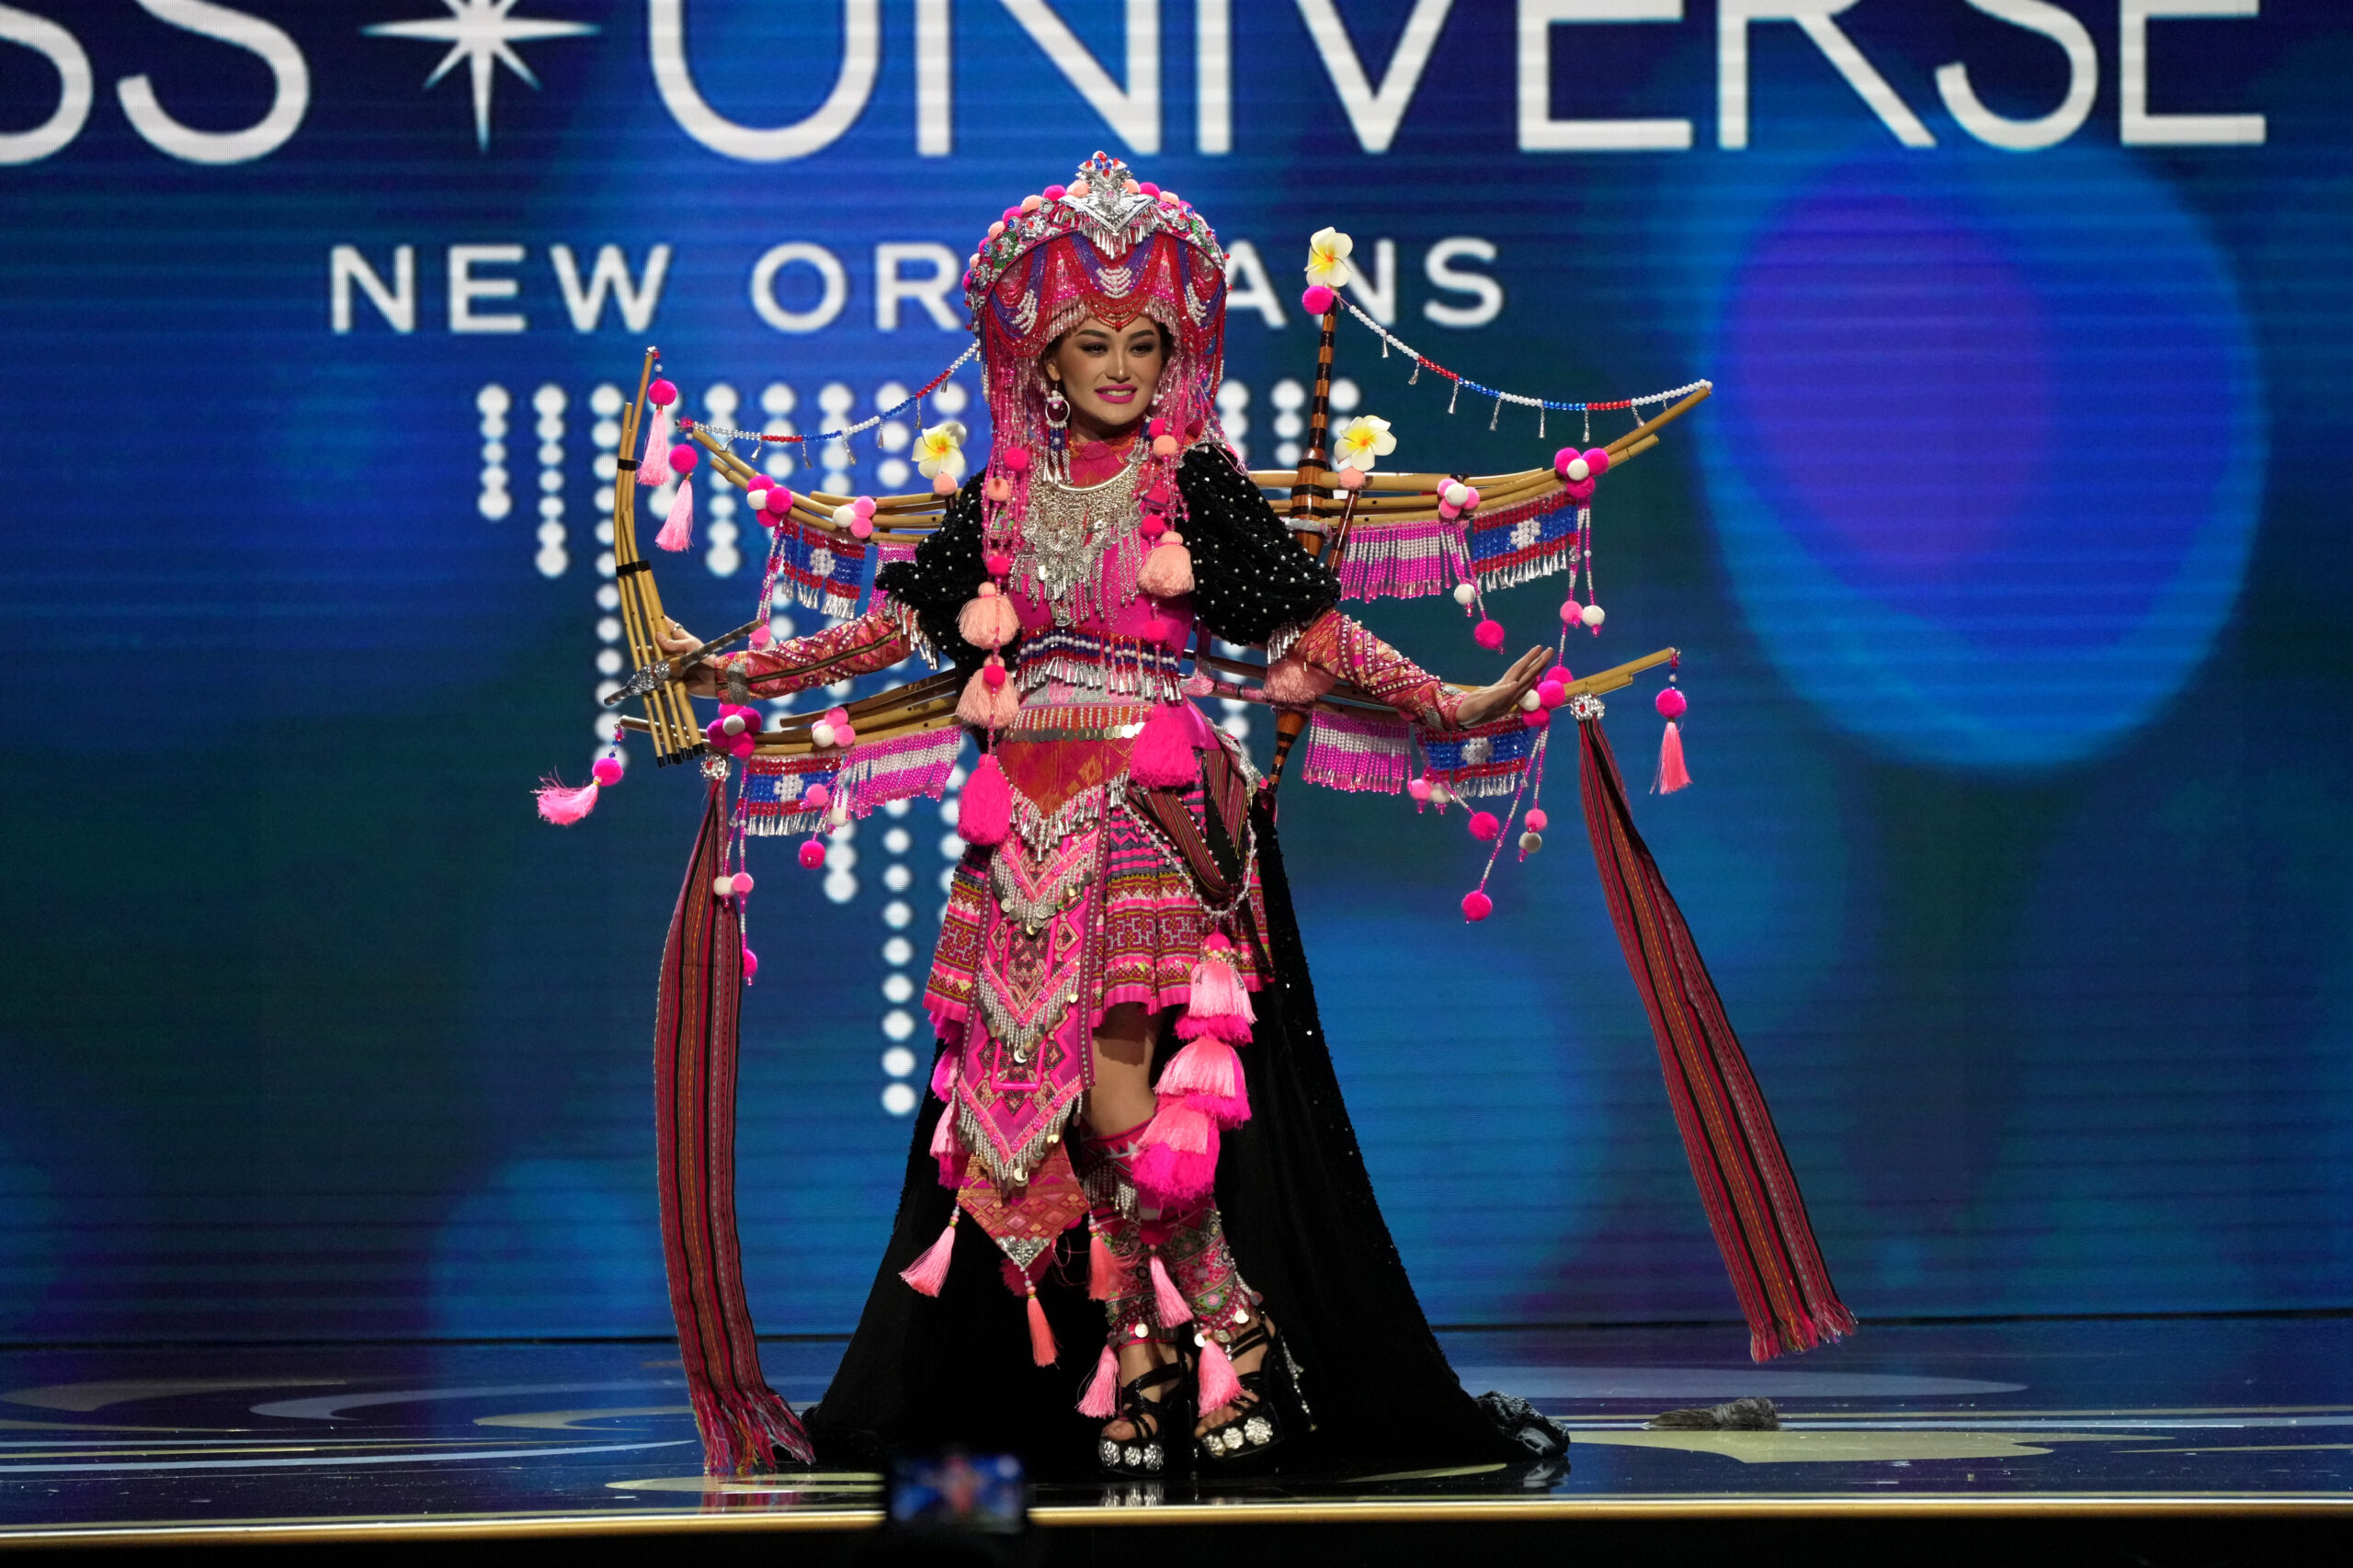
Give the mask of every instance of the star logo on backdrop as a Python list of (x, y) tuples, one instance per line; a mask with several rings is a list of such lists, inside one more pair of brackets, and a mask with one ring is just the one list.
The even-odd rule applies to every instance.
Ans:
[(536, 90), (540, 83), (512, 46), (519, 42), (596, 34), (599, 29), (593, 24), (518, 18), (511, 15), (521, 0), (444, 0), (449, 17), (371, 25), (361, 29), (365, 35), (450, 43), (451, 49), (424, 83), (428, 91), (461, 60), (470, 67), (478, 146), (486, 152), (490, 142), (490, 116), (495, 64), (503, 64)]

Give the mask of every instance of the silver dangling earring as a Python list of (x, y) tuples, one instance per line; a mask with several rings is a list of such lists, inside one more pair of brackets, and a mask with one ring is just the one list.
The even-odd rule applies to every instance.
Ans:
[(1071, 405), (1057, 388), (1050, 388), (1044, 399), (1046, 422), (1051, 428), (1059, 431), (1067, 427)]

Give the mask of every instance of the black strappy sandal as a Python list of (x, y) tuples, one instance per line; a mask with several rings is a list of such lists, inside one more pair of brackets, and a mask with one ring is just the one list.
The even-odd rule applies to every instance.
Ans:
[(1268, 1375), (1279, 1367), (1292, 1404), (1304, 1418), (1307, 1408), (1299, 1390), (1297, 1367), (1279, 1331), (1272, 1328), (1263, 1313), (1224, 1348), (1230, 1358), (1264, 1346), (1258, 1368), (1235, 1374), (1245, 1396), (1233, 1402), (1237, 1415), (1200, 1435), (1196, 1443), (1209, 1467), (1221, 1470), (1235, 1470), (1280, 1445), (1285, 1436), (1283, 1415)]
[[(1104, 1474), (1114, 1477), (1161, 1478), (1171, 1471), (1172, 1448), (1165, 1436), (1174, 1422), (1179, 1431), (1189, 1431), (1193, 1416), (1189, 1393), (1191, 1380), (1185, 1362), (1181, 1358), (1154, 1367), (1120, 1387), (1117, 1420), (1126, 1421), (1134, 1435), (1123, 1442), (1106, 1435), (1099, 1437), (1097, 1454)], [(1162, 1391), (1157, 1398), (1146, 1398), (1147, 1392)]]

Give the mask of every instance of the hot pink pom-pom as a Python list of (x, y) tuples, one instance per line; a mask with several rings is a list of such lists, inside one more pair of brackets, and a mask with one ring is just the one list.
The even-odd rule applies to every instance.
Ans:
[(1098, 1360), (1096, 1370), (1077, 1407), (1078, 1413), (1091, 1419), (1107, 1422), (1118, 1413), (1118, 1370), (1116, 1351), (1107, 1343)]
[(986, 665), (981, 673), (981, 677), (991, 691), (995, 691), (1003, 687), (1008, 677), (1007, 672), (1001, 664)]
[(1673, 686), (1661, 689), (1654, 699), (1654, 709), (1663, 717), (1669, 720), (1679, 718), (1688, 709), (1688, 700), (1680, 689)]
[(1156, 513), (1146, 512), (1139, 527), (1144, 538), (1155, 540), (1168, 531), (1168, 525), (1164, 517)]
[(781, 484), (775, 484), (764, 493), (766, 508), (772, 513), (780, 516), (790, 510), (796, 499), (794, 493), (789, 488)]
[(741, 958), (744, 978), (746, 984), (752, 983), (756, 977), (758, 968), (757, 955), (747, 945), (741, 949)]
[(1130, 758), (1130, 774), (1137, 783), (1156, 788), (1182, 787), (1192, 782), (1199, 775), (1192, 741), (1192, 726), (1184, 722), (1183, 704), (1165, 703), (1154, 706), (1134, 743)]
[(1302, 293), (1301, 300), (1303, 310), (1312, 316), (1320, 317), (1333, 310), (1336, 299), (1335, 293), (1329, 287), (1318, 284), (1309, 286)]
[(1499, 621), (1488, 618), (1478, 623), (1473, 631), (1474, 641), (1483, 647), (1491, 650), (1499, 649), (1505, 640), (1506, 631)]
[(998, 551), (991, 553), (984, 558), (984, 565), (990, 574), (1000, 578), (1010, 574), (1013, 565), (1013, 557), (1009, 553)]
[(1563, 448), (1556, 451), (1553, 465), (1556, 475), (1566, 478), (1569, 465), (1579, 454), (1575, 449)]
[(950, 1220), (938, 1237), (900, 1277), (921, 1294), (937, 1298), (944, 1285), (953, 1253), (956, 1230), (961, 1210), (952, 1210)]
[(1583, 606), (1572, 597), (1564, 601), (1561, 609), (1561, 618), (1564, 624), (1574, 626), (1580, 624)]
[(1611, 463), (1610, 453), (1604, 448), (1593, 448), (1584, 451), (1581, 455), (1586, 461), (1592, 475), (1597, 477), (1607, 472)]
[(1061, 199), (1065, 194), (1065, 188), (1061, 183), (1046, 186), (1040, 194), (1049, 201)]
[(835, 744), (840, 747), (847, 748), (856, 744), (857, 735), (854, 727), (847, 723), (835, 726)]
[(546, 821), (558, 825), (572, 825), (592, 812), (598, 795), (598, 785), (594, 782), (576, 788), (565, 787), (551, 777), (535, 792), (539, 814)]
[(1530, 729), (1543, 728), (1548, 726), (1551, 719), (1551, 710), (1539, 707), (1531, 710), (1522, 710), (1519, 714), (1519, 718), (1524, 727)]
[(871, 517), (876, 509), (876, 501), (870, 496), (861, 495), (855, 498), (850, 505), (856, 516)]
[(1159, 1256), (1155, 1252), (1150, 1261), (1148, 1271), (1153, 1288), (1156, 1315), (1163, 1327), (1173, 1327), (1192, 1319), (1193, 1314), (1189, 1304), (1175, 1285)]
[(1547, 679), (1539, 683), (1535, 688), (1540, 701), (1545, 709), (1556, 709), (1567, 700), (1564, 685), (1557, 681)]
[(618, 757), (608, 756), (597, 759), (592, 767), (592, 776), (597, 784), (608, 787), (618, 784), (624, 776), (624, 766)]
[(1482, 841), (1494, 840), (1500, 832), (1500, 821), (1494, 812), (1480, 811), (1472, 813), (1467, 824), (1472, 836)]
[(1526, 829), (1541, 834), (1549, 825), (1549, 815), (1540, 808), (1531, 808), (1525, 815), (1524, 819)]
[(986, 846), (1002, 843), (1010, 830), (1011, 794), (1000, 764), (993, 754), (983, 757), (970, 777), (962, 792), (957, 831), (968, 843)]
[(1557, 683), (1564, 687), (1574, 680), (1574, 676), (1566, 665), (1556, 664), (1540, 678)]
[(1005, 467), (1010, 473), (1018, 474), (1027, 472), (1031, 464), (1030, 455), (1025, 448), (1015, 447), (1007, 449), (1001, 460)]
[(746, 896), (754, 891), (755, 880), (748, 871), (738, 871), (732, 879), (733, 891), (736, 896)]
[(804, 842), (799, 846), (798, 857), (800, 863), (804, 869), (818, 869), (824, 863), (826, 851), (824, 846), (814, 838)]
[(1148, 420), (1146, 432), (1150, 437), (1156, 437), (1169, 433), (1169, 425), (1165, 416), (1154, 415)]
[(770, 475), (756, 472), (745, 486), (746, 494), (757, 505), (760, 497), (765, 491), (776, 483)]
[(689, 442), (682, 442), (673, 446), (668, 455), (668, 462), (674, 472), (682, 475), (691, 472), (699, 460), (699, 452), (697, 447)]
[(1484, 921), (1493, 912), (1493, 901), (1483, 891), (1474, 891), (1463, 896), (1461, 906), (1466, 920), (1472, 922)]
[(823, 782), (813, 782), (804, 790), (800, 803), (803, 809), (814, 811), (822, 809), (831, 803), (832, 790)]
[(1408, 781), (1406, 790), (1410, 797), (1418, 802), (1428, 801), (1432, 792), (1431, 780), (1426, 777), (1419, 777)]
[(1161, 188), (1154, 182), (1145, 181), (1140, 183), (1137, 187), (1138, 193), (1147, 198), (1157, 199), (1162, 193)]
[(657, 408), (666, 407), (676, 402), (678, 393), (675, 384), (665, 378), (657, 378), (648, 385), (646, 393), (647, 401)]
[(764, 650), (771, 645), (775, 640), (774, 632), (770, 625), (763, 624), (755, 628), (748, 637), (749, 645), (756, 650)]

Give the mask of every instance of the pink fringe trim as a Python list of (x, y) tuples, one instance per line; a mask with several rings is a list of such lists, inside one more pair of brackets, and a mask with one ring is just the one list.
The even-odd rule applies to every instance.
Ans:
[(938, 1297), (944, 1285), (953, 1250), (956, 1232), (961, 1211), (960, 1208), (951, 1212), (950, 1220), (938, 1239), (900, 1277), (911, 1287), (926, 1296)]
[(945, 1102), (951, 1100), (958, 1074), (956, 1058), (953, 1052), (942, 1050), (938, 1057), (930, 1081), (930, 1090), (934, 1096)]
[(1155, 1254), (1150, 1258), (1149, 1272), (1154, 1291), (1156, 1314), (1162, 1327), (1173, 1327), (1191, 1320), (1193, 1315), (1189, 1303), (1176, 1287), (1160, 1257)]
[(593, 781), (577, 788), (565, 787), (550, 776), (535, 792), (538, 811), (543, 820), (558, 825), (573, 825), (591, 813), (598, 797), (599, 786)]
[(1107, 1343), (1097, 1364), (1094, 1374), (1076, 1408), (1079, 1414), (1097, 1420), (1108, 1420), (1118, 1414), (1118, 1371), (1116, 1352), (1111, 1345)]
[(977, 596), (964, 604), (959, 612), (958, 628), (960, 635), (973, 646), (988, 650), (999, 649), (1013, 640), (1019, 631), (1017, 612), (1004, 594), (993, 592)]

